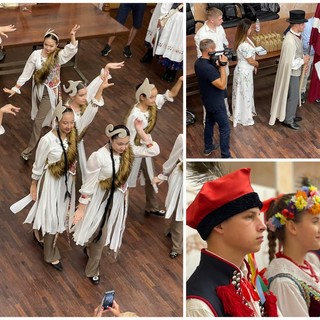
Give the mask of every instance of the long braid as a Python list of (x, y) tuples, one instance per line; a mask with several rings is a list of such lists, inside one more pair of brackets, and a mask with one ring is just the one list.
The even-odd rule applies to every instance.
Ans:
[(68, 190), (68, 167), (69, 169), (68, 163), (67, 154), (62, 141), (59, 129), (59, 127), (58, 126), (57, 131), (58, 137), (63, 151), (64, 157), (64, 171), (65, 181), (66, 191), (64, 200), (65, 199), (66, 201), (67, 197), (71, 198), (71, 195), (69, 191)]
[[(275, 257), (277, 243), (276, 241), (278, 238), (280, 246), (281, 244), (282, 246), (285, 240), (285, 226), (280, 227), (282, 228), (278, 228), (274, 231), (273, 231), (268, 228), (268, 239), (269, 243), (268, 244), (269, 248), (268, 252), (269, 256), (269, 261), (271, 262)], [(292, 194), (287, 194), (276, 200), (273, 200), (270, 204), (269, 208), (265, 214), (266, 214), (266, 220), (267, 220), (273, 216), (278, 212), (280, 212), (285, 208), (287, 207), (287, 201), (294, 195)]]
[(105, 208), (102, 219), (100, 225), (99, 233), (98, 234), (94, 239), (95, 242), (98, 242), (100, 239), (102, 235), (102, 229), (105, 223), (109, 209), (113, 196), (115, 189), (115, 182), (116, 176), (115, 167), (115, 163), (114, 159), (113, 152), (111, 145), (110, 146), (110, 154), (112, 162), (112, 177), (111, 188), (109, 194), (109, 195)]

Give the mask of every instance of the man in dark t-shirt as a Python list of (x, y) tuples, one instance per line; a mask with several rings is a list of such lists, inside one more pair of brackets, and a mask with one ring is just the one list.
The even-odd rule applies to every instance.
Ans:
[[(204, 155), (208, 156), (219, 147), (219, 144), (213, 144), (213, 138), (214, 126), (216, 122), (219, 126), (221, 157), (223, 158), (231, 158), (229, 147), (230, 137), (230, 131), (229, 122), (224, 102), (224, 97), (227, 79), (225, 70), (226, 66), (221, 66), (218, 62), (216, 66), (211, 63), (209, 53), (214, 52), (215, 48), (214, 42), (210, 39), (205, 39), (200, 42), (200, 51), (202, 52), (202, 56), (196, 60), (194, 68), (198, 81), (202, 101), (206, 111), (204, 134)], [(219, 62), (227, 62), (227, 58), (223, 55), (219, 57)]]

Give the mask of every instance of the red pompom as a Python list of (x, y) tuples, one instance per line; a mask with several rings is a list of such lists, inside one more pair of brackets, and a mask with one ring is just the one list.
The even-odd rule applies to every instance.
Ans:
[(217, 294), (222, 303), (224, 310), (224, 311), (228, 316), (237, 317), (253, 317), (254, 315), (254, 311), (244, 304), (240, 295), (237, 294), (235, 288), (231, 283), (230, 285), (217, 287)]
[(265, 312), (264, 316), (269, 317), (278, 317), (278, 313), (277, 304), (276, 305), (277, 300), (276, 296), (271, 292), (270, 291), (266, 293), (264, 293), (266, 300), (265, 305), (264, 303)]

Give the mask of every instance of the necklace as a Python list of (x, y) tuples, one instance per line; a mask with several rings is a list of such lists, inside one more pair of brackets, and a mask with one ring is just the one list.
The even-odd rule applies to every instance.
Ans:
[(315, 272), (312, 267), (309, 263), (308, 261), (304, 260), (304, 264), (302, 265), (300, 265), (296, 263), (289, 257), (285, 255), (281, 252), (278, 252), (276, 255), (277, 258), (281, 257), (286, 259), (290, 261), (297, 266), (304, 272), (309, 276), (315, 279), (316, 283), (320, 282)]

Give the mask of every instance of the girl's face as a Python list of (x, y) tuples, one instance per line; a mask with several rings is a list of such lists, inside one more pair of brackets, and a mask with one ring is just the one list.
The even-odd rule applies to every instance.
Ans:
[(300, 222), (295, 223), (296, 229), (296, 234), (297, 240), (301, 246), (305, 249), (306, 252), (310, 250), (318, 250), (320, 247), (320, 214), (314, 215), (308, 212), (302, 214)]
[(48, 37), (49, 38), (45, 38), (43, 45), (44, 49), (44, 51), (46, 54), (47, 55), (53, 52), (57, 49), (57, 45), (58, 46), (56, 41), (55, 40)]
[(252, 208), (236, 215), (232, 217), (221, 223), (221, 227), (225, 235), (225, 239), (229, 246), (235, 250), (243, 255), (245, 255), (252, 252), (256, 252), (260, 250), (260, 247), (263, 241), (263, 233), (266, 229), (266, 226), (261, 219), (260, 214), (261, 214), (259, 208)]
[(141, 102), (143, 102), (147, 107), (155, 105), (156, 99), (158, 92), (159, 91), (155, 88), (154, 88), (151, 90), (151, 94), (149, 98), (143, 97), (141, 97)]
[(79, 106), (81, 105), (85, 105), (87, 101), (87, 88), (81, 88), (73, 98), (72, 96), (72, 102)]
[(62, 134), (66, 134), (70, 133), (74, 126), (74, 116), (73, 112), (65, 112), (65, 114), (64, 112), (61, 120), (60, 120), (58, 125), (59, 129), (59, 130)]
[(124, 138), (122, 138), (116, 137), (111, 140), (111, 146), (115, 154), (121, 154), (129, 147), (130, 143), (130, 137), (128, 136)]

